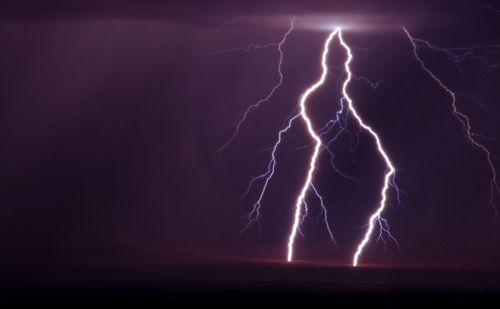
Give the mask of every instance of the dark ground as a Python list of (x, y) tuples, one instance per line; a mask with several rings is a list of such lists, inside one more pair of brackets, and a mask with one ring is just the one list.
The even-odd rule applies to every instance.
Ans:
[(51, 250), (19, 254), (3, 254), (0, 276), (0, 298), (3, 304), (47, 304), (63, 306), (77, 302), (82, 304), (135, 305), (184, 305), (207, 306), (212, 304), (242, 307), (262, 306), (276, 308), (305, 307), (331, 307), (338, 304), (351, 305), (368, 305), (372, 308), (384, 307), (395, 308), (416, 305), (438, 305), (442, 304), (471, 305), (490, 304), (500, 298), (500, 271), (496, 269), (413, 269), (368, 267), (354, 268), (347, 266), (328, 266), (303, 262), (292, 265), (277, 261), (253, 261), (221, 258), (219, 262), (200, 260), (187, 256), (167, 257), (161, 254), (126, 248), (95, 248), (97, 249)]

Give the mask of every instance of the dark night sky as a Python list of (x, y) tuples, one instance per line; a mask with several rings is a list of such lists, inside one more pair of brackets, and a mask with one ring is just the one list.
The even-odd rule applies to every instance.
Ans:
[[(365, 29), (343, 33), (347, 43), (362, 49), (354, 51), (353, 73), (382, 83), (375, 91), (361, 81), (352, 82), (351, 93), (360, 115), (378, 131), (398, 170), (397, 184), (408, 194), (403, 197), (404, 207), (397, 206), (391, 194), (392, 206), (384, 213), (401, 246), (400, 251), (370, 245), (363, 258), (368, 262), (375, 259), (387, 265), (399, 260), (411, 264), (454, 261), (497, 264), (500, 257), (500, 219), (495, 220), (488, 202), (488, 182), (490, 175), (483, 156), (465, 141), (459, 124), (450, 112), (450, 98), (421, 69), (413, 57), (410, 44), (400, 27), (405, 25), (414, 36), (448, 48), (478, 44), (500, 44), (500, 15), (476, 2), (421, 3), (408, 7), (380, 2), (372, 7), (360, 2), (345, 7), (332, 1), (320, 1), (315, 5), (304, 2), (277, 2), (265, 7), (265, 2), (230, 6), (225, 2), (96, 2), (64, 2), (10, 1), (0, 5), (0, 142), (0, 247), (7, 248), (82, 247), (89, 246), (143, 246), (224, 254), (234, 252), (283, 258), (296, 192), (302, 180), (309, 150), (293, 150), (309, 142), (301, 124), (295, 127), (280, 150), (277, 173), (264, 200), (262, 232), (252, 229), (240, 236), (246, 214), (257, 197), (259, 185), (242, 202), (238, 199), (245, 190), (250, 177), (264, 172), (270, 152), (261, 150), (272, 145), (283, 122), (296, 106), (301, 92), (318, 78), (320, 52), (328, 32), (301, 28), (291, 33), (284, 47), (284, 84), (271, 101), (249, 117), (242, 129), (239, 141), (222, 154), (215, 153), (232, 132), (230, 127), (236, 116), (267, 93), (277, 79), (278, 52), (274, 48), (206, 56), (206, 52), (280, 40), (292, 15), (328, 13), (383, 16), (383, 30), (368, 23)], [(297, 258), (327, 258), (347, 263), (363, 232), (367, 217), (376, 205), (384, 167), (369, 136), (362, 133), (353, 164), (347, 135), (334, 146), (339, 166), (358, 180), (353, 182), (336, 175), (323, 156), (314, 182), (328, 201), (330, 220), (340, 247), (332, 248), (322, 224), (316, 222), (318, 204), (311, 199), (311, 215), (304, 224), (305, 239), (297, 242)], [(464, 78), (447, 58), (440, 54), (418, 50), (430, 68), (454, 90), (476, 94), (488, 90), (480, 99), (483, 107), (461, 97), (457, 105), (468, 113), (476, 133), (495, 138), (500, 136), (500, 69), (484, 69), (473, 59), (463, 62)], [(313, 118), (322, 121), (336, 112), (336, 76), (330, 76), (325, 87), (309, 101)], [(221, 23), (246, 14), (257, 17), (254, 21), (241, 21), (217, 31)], [(330, 62), (340, 66), (345, 55), (336, 42)], [(493, 154), (500, 155), (499, 139), (484, 141)], [(500, 64), (500, 52), (489, 57)], [(278, 15), (280, 23), (268, 22)]]

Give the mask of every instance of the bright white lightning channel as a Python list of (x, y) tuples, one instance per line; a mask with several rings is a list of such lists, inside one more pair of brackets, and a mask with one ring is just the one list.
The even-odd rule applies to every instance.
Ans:
[(288, 243), (288, 250), (287, 261), (291, 262), (293, 260), (294, 244), (301, 220), (302, 207), (307, 190), (312, 184), (312, 179), (315, 169), (320, 148), (322, 144), (321, 139), (315, 132), (312, 126), (311, 121), (307, 114), (306, 103), (309, 96), (324, 83), (328, 71), (327, 60), (330, 43), (337, 34), (341, 45), (346, 51), (348, 56), (344, 66), (347, 76), (342, 87), (343, 98), (347, 101), (349, 110), (358, 122), (360, 126), (370, 134), (375, 140), (378, 151), (384, 160), (386, 167), (384, 178), (384, 184), (380, 192), (381, 198), (379, 205), (375, 212), (371, 214), (368, 224), (368, 228), (362, 240), (359, 244), (353, 258), (353, 266), (357, 266), (364, 248), (370, 239), (377, 222), (382, 232), (386, 232), (391, 240), (397, 243), (390, 233), (387, 224), (386, 220), (381, 217), (387, 203), (387, 192), (394, 180), (396, 170), (383, 147), (378, 134), (371, 127), (364, 123), (354, 107), (353, 102), (347, 92), (347, 88), (353, 76), (349, 66), (353, 56), (351, 50), (342, 37), (342, 30), (338, 26), (328, 37), (325, 43), (323, 51), (321, 65), (323, 70), (320, 79), (303, 93), (300, 100), (300, 115), (305, 122), (309, 133), (315, 142), (314, 150), (309, 163), (309, 168), (306, 179), (296, 200), (294, 220)]
[[(349, 47), (342, 38), (342, 34), (340, 31), (339, 36), (340, 43), (344, 47), (348, 54), (348, 58), (345, 64), (345, 69), (347, 73), (347, 77), (343, 85), (342, 90), (344, 97), (348, 103), (348, 108), (356, 119), (361, 127), (365, 130), (369, 132), (371, 136), (375, 139), (378, 151), (383, 158), (386, 165), (386, 169), (385, 173), (383, 186), (380, 192), (381, 198), (379, 206), (369, 219), (368, 229), (366, 232), (364, 237), (358, 246), (353, 258), (353, 265), (355, 268), (358, 264), (359, 258), (362, 253), (365, 246), (371, 238), (375, 224), (379, 223), (381, 231), (384, 230), (384, 226), (387, 224), (381, 215), (385, 208), (387, 201), (387, 192), (392, 183), (393, 185), (396, 171), (393, 164), (383, 147), (378, 135), (371, 127), (364, 123), (354, 107), (352, 101), (347, 92), (347, 87), (352, 78), (352, 74), (349, 65), (352, 59), (352, 53)], [(389, 236), (389, 238), (397, 244), (396, 240), (392, 236), (387, 228), (385, 231)]]
[(336, 28), (328, 37), (325, 43), (321, 62), (322, 68), (322, 73), (320, 79), (302, 94), (300, 100), (300, 115), (305, 122), (309, 133), (315, 142), (314, 150), (310, 160), (309, 168), (306, 180), (296, 201), (293, 227), (290, 234), (288, 244), (288, 252), (287, 261), (291, 263), (293, 256), (293, 247), (295, 238), (298, 230), (301, 217), (302, 207), (306, 193), (311, 184), (312, 178), (316, 165), (317, 158), (322, 144), (320, 137), (315, 132), (312, 126), (312, 124), (307, 114), (306, 107), (306, 102), (311, 93), (312, 93), (323, 84), (328, 73), (327, 60), (330, 42), (340, 30), (340, 28)]
[[(368, 228), (357, 248), (353, 258), (353, 266), (357, 266), (364, 248), (371, 238), (376, 225), (380, 228), (377, 240), (385, 241), (383, 237), (385, 234), (389, 240), (398, 245), (395, 239), (390, 232), (387, 220), (381, 217), (387, 203), (387, 192), (392, 185), (399, 195), (399, 190), (396, 186), (394, 180), (396, 171), (381, 143), (379, 136), (371, 127), (364, 123), (354, 107), (352, 99), (349, 97), (347, 89), (352, 79), (357, 79), (350, 70), (350, 64), (353, 58), (351, 49), (342, 38), (342, 28), (337, 27), (329, 35), (324, 44), (321, 61), (322, 72), (319, 79), (302, 93), (299, 100), (299, 111), (291, 116), (284, 128), (279, 131), (277, 140), (272, 148), (271, 157), (265, 173), (255, 177), (251, 180), (248, 188), (242, 196), (245, 196), (256, 181), (263, 179), (264, 183), (257, 200), (249, 214), (247, 223), (242, 232), (246, 231), (254, 222), (259, 223), (261, 205), (269, 184), (274, 174), (277, 161), (276, 154), (285, 134), (293, 125), (294, 121), (300, 118), (305, 122), (307, 130), (313, 141), (314, 149), (310, 159), (306, 178), (296, 199), (292, 228), (289, 235), (287, 261), (293, 262), (294, 244), (297, 233), (301, 234), (300, 227), (307, 213), (307, 208), (303, 214), (302, 206), (307, 207), (306, 196), (308, 190), (312, 191), (320, 201), (326, 227), (332, 242), (336, 244), (332, 231), (328, 223), (327, 211), (322, 198), (312, 182), (318, 159), (322, 149), (332, 154), (328, 149), (332, 141), (322, 144), (321, 136), (325, 134), (322, 128), (318, 135), (314, 130), (312, 122), (307, 111), (307, 101), (311, 94), (323, 85), (329, 72), (327, 61), (331, 42), (337, 35), (341, 45), (347, 53), (347, 58), (344, 64), (346, 75), (342, 88), (341, 108), (337, 111), (335, 123), (339, 120), (340, 115), (344, 112), (344, 103), (348, 102), (346, 112), (351, 112), (361, 128), (369, 133), (375, 140), (378, 151), (384, 160), (386, 167), (384, 178), (384, 184), (380, 192), (381, 198), (378, 208), (371, 215), (367, 224)], [(238, 135), (240, 126), (246, 119), (248, 114), (259, 107), (263, 103), (267, 102), (278, 88), (282, 85), (283, 77), (281, 69), (283, 61), (283, 54), (282, 47), (294, 26), (294, 20), (292, 19), (290, 27), (279, 43), (272, 43), (278, 47), (280, 57), (278, 67), (279, 81), (271, 90), (267, 96), (250, 106), (236, 123), (236, 130), (229, 140), (219, 150), (224, 150)], [(332, 166), (342, 175), (335, 167), (332, 161)], [(342, 130), (337, 135), (345, 130), (341, 125)]]

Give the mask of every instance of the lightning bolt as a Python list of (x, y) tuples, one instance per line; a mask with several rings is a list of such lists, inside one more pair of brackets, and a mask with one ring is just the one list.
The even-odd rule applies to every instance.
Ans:
[(264, 45), (260, 46), (256, 45), (249, 45), (246, 49), (239, 48), (215, 52), (213, 53), (219, 53), (238, 50), (248, 51), (252, 48), (263, 48), (271, 46), (277, 46), (279, 54), (278, 71), (279, 78), (278, 82), (274, 85), (266, 96), (259, 100), (255, 103), (249, 106), (245, 112), (241, 114), (239, 118), (235, 124), (235, 130), (231, 137), (219, 148), (219, 152), (223, 151), (236, 139), (239, 134), (240, 127), (247, 118), (250, 113), (256, 109), (262, 104), (268, 102), (277, 90), (283, 83), (283, 74), (282, 70), (283, 58), (283, 52), (282, 48), (289, 34), (293, 31), (295, 18), (292, 18), (289, 29), (285, 33), (279, 43), (271, 43)]
[(315, 142), (314, 150), (310, 160), (309, 168), (306, 180), (296, 200), (294, 221), (289, 238), (287, 259), (290, 263), (293, 258), (294, 241), (299, 227), (301, 212), (301, 206), (305, 197), (307, 189), (311, 186), (312, 177), (315, 169), (320, 148), (322, 144), (320, 136), (317, 135), (312, 127), (311, 121), (307, 114), (306, 105), (307, 98), (324, 83), (328, 70), (326, 61), (329, 51), (329, 47), (332, 40), (337, 34), (341, 45), (346, 51), (348, 56), (344, 66), (345, 71), (347, 75), (342, 87), (343, 99), (347, 102), (348, 110), (354, 117), (362, 129), (368, 132), (375, 140), (378, 151), (384, 160), (386, 165), (386, 171), (384, 177), (384, 184), (380, 192), (381, 198), (379, 206), (376, 210), (370, 217), (367, 230), (353, 257), (353, 266), (357, 267), (359, 258), (371, 237), (376, 224), (378, 223), (380, 228), (379, 240), (383, 232), (389, 234), (389, 239), (397, 243), (394, 238), (390, 233), (387, 221), (380, 216), (385, 208), (387, 200), (387, 192), (394, 183), (394, 179), (396, 171), (389, 157), (384, 149), (377, 133), (362, 120), (355, 108), (347, 90), (349, 84), (353, 77), (350, 66), (353, 56), (350, 48), (343, 39), (341, 27), (337, 27), (329, 36), (325, 42), (321, 63), (323, 70), (322, 74), (319, 80), (304, 92), (301, 97), (300, 104), (301, 110), (300, 114), (307, 126), (308, 132)]
[(315, 132), (312, 126), (311, 120), (308, 116), (306, 108), (306, 103), (309, 96), (321, 86), (324, 82), (328, 73), (327, 60), (330, 42), (332, 41), (336, 34), (340, 32), (340, 28), (336, 28), (328, 37), (325, 42), (321, 61), (322, 71), (320, 79), (302, 94), (299, 102), (300, 108), (299, 114), (306, 124), (308, 132), (315, 143), (313, 153), (310, 159), (309, 168), (306, 179), (298, 196), (296, 202), (294, 220), (288, 243), (288, 250), (287, 261), (291, 263), (293, 256), (293, 247), (295, 239), (299, 226), (302, 209), (301, 205), (302, 205), (307, 191), (311, 184), (312, 178), (316, 165), (317, 158), (322, 144), (321, 139)]
[[(342, 37), (342, 30), (339, 26), (329, 34), (324, 44), (321, 60), (322, 72), (318, 80), (301, 94), (299, 101), (299, 111), (290, 118), (284, 128), (279, 131), (277, 140), (272, 148), (271, 157), (266, 172), (251, 179), (249, 186), (242, 197), (247, 194), (254, 183), (259, 180), (264, 179), (264, 183), (257, 200), (248, 215), (247, 225), (243, 228), (242, 232), (246, 231), (254, 222), (259, 222), (262, 200), (267, 190), (269, 184), (275, 172), (276, 162), (276, 154), (285, 134), (293, 125), (294, 121), (299, 118), (303, 120), (307, 128), (307, 132), (313, 141), (313, 151), (309, 160), (309, 167), (307, 171), (306, 178), (296, 199), (292, 227), (289, 235), (287, 261), (291, 263), (293, 259), (295, 238), (298, 233), (302, 235), (300, 227), (308, 213), (308, 206), (306, 200), (306, 195), (309, 190), (313, 192), (319, 200), (321, 205), (321, 212), (324, 216), (324, 222), (332, 242), (336, 244), (332, 231), (328, 223), (327, 212), (323, 199), (312, 182), (319, 155), (326, 150), (331, 156), (332, 165), (338, 172), (333, 163), (333, 154), (329, 149), (330, 144), (345, 130), (345, 124), (341, 124), (341, 116), (344, 111), (344, 106), (347, 101), (347, 111), (353, 115), (360, 127), (371, 135), (375, 140), (378, 151), (384, 160), (386, 167), (384, 178), (384, 184), (380, 192), (381, 198), (378, 209), (370, 216), (367, 230), (354, 256), (353, 266), (357, 266), (359, 258), (371, 237), (376, 226), (380, 227), (377, 240), (382, 240), (385, 245), (384, 234), (391, 241), (399, 245), (390, 232), (388, 222), (381, 215), (386, 206), (387, 198), (387, 192), (390, 187), (396, 187), (399, 202), (399, 190), (396, 186), (394, 180), (396, 171), (381, 143), (378, 134), (362, 120), (355, 108), (347, 90), (352, 79), (363, 80), (355, 77), (350, 70), (350, 64), (353, 58), (351, 50)], [(308, 114), (307, 107), (308, 98), (323, 85), (329, 72), (327, 62), (331, 42), (336, 36), (347, 53), (347, 59), (344, 66), (344, 70), (347, 74), (342, 86), (342, 97), (340, 101), (340, 108), (336, 114), (336, 118), (330, 121), (318, 133), (314, 130), (312, 122)], [(325, 145), (320, 138), (332, 129), (337, 124), (340, 128), (339, 132)]]
[(483, 153), (488, 164), (491, 176), (490, 181), (490, 204), (496, 217), (498, 213), (497, 207), (495, 205), (495, 193), (500, 196), (500, 187), (497, 180), (496, 170), (492, 160), (492, 155), (488, 148), (479, 142), (475, 137), (480, 136), (472, 131), (469, 117), (457, 109), (456, 102), (457, 95), (462, 95), (462, 94), (455, 92), (445, 85), (424, 63), (417, 53), (417, 43), (422, 42), (422, 40), (414, 39), (406, 28), (402, 27), (407, 36), (412, 46), (413, 54), (423, 70), (451, 97), (451, 107), (453, 116), (456, 118), (462, 127), (463, 132), (466, 139), (473, 147), (479, 150)]
[(382, 156), (386, 165), (386, 169), (384, 177), (384, 183), (380, 192), (381, 198), (379, 206), (369, 219), (368, 228), (361, 242), (358, 246), (353, 258), (353, 266), (356, 267), (364, 248), (370, 239), (372, 235), (375, 225), (379, 222), (380, 228), (380, 233), (386, 232), (391, 240), (395, 241), (394, 237), (390, 234), (387, 221), (381, 217), (382, 213), (386, 207), (387, 197), (387, 192), (391, 185), (395, 185), (394, 177), (395, 179), (396, 170), (388, 155), (384, 149), (377, 133), (369, 126), (365, 124), (354, 107), (352, 99), (348, 96), (347, 88), (352, 78), (352, 73), (349, 65), (353, 58), (351, 50), (342, 37), (342, 32), (339, 32), (339, 39), (341, 44), (348, 54), (347, 60), (345, 63), (345, 70), (347, 73), (347, 77), (343, 84), (342, 91), (345, 99), (348, 103), (349, 110), (361, 127), (371, 135), (375, 140), (379, 154)]
[[(369, 216), (366, 231), (357, 246), (352, 259), (352, 266), (357, 266), (367, 244), (373, 237), (374, 232), (378, 230), (376, 241), (382, 241), (385, 247), (389, 241), (399, 248), (399, 244), (390, 231), (389, 223), (382, 215), (387, 206), (389, 190), (394, 189), (398, 203), (400, 203), (400, 192), (405, 193), (396, 186), (396, 169), (383, 145), (379, 134), (362, 119), (355, 107), (348, 90), (352, 80), (365, 81), (375, 90), (381, 81), (373, 83), (366, 77), (354, 75), (350, 67), (353, 57), (352, 50), (357, 49), (349, 46), (344, 40), (341, 27), (336, 27), (328, 36), (324, 43), (320, 64), (322, 68), (320, 78), (300, 95), (298, 107), (286, 121), (278, 134), (277, 139), (270, 149), (271, 157), (265, 172), (251, 179), (247, 189), (241, 198), (245, 197), (257, 181), (264, 181), (257, 199), (247, 217), (247, 223), (242, 232), (246, 230), (256, 222), (260, 225), (261, 210), (263, 198), (274, 175), (277, 162), (277, 153), (285, 135), (299, 118), (305, 123), (307, 131), (312, 142), (308, 145), (299, 148), (313, 147), (305, 179), (295, 200), (293, 219), (287, 243), (287, 262), (293, 261), (295, 240), (298, 233), (303, 236), (300, 227), (310, 211), (306, 198), (308, 192), (314, 193), (321, 206), (320, 212), (332, 242), (336, 244), (332, 231), (328, 222), (327, 210), (323, 199), (312, 182), (318, 163), (318, 158), (324, 151), (329, 154), (332, 167), (341, 175), (350, 178), (335, 167), (333, 153), (329, 148), (344, 131), (351, 135), (351, 152), (353, 152), (352, 132), (347, 131), (347, 115), (351, 114), (359, 126), (359, 130), (356, 134), (356, 145), (360, 133), (365, 132), (372, 137), (378, 152), (385, 164), (383, 183), (379, 192), (380, 199), (376, 208)], [(499, 64), (488, 62), (484, 57), (475, 53), (474, 49), (483, 49), (486, 53), (500, 51), (500, 45), (479, 45), (461, 48), (444, 48), (419, 39), (413, 38), (407, 30), (403, 28), (413, 48), (413, 53), (422, 68), (451, 98), (452, 115), (459, 121), (468, 142), (483, 153), (489, 166), (491, 174), (490, 183), (490, 201), (496, 216), (495, 193), (500, 196), (500, 187), (497, 182), (496, 170), (489, 150), (475, 138), (483, 136), (472, 132), (469, 117), (457, 109), (456, 102), (457, 96), (465, 96), (480, 105), (478, 97), (483, 93), (473, 95), (452, 91), (427, 67), (417, 53), (417, 48), (426, 48), (446, 53), (463, 76), (463, 72), (459, 65), (468, 58), (472, 58), (480, 62), (484, 67), (493, 68)], [(347, 55), (342, 71), (341, 69), (333, 67), (346, 76), (342, 83), (340, 103), (334, 119), (329, 120), (319, 131), (315, 130), (307, 109), (309, 97), (324, 84), (329, 72), (327, 61), (331, 43), (336, 36)], [(244, 48), (236, 48), (214, 52), (221, 53), (236, 51), (248, 51), (252, 49), (276, 46), (280, 56), (278, 66), (279, 79), (266, 96), (247, 108), (236, 121), (234, 133), (219, 150), (223, 152), (237, 137), (241, 126), (250, 113), (269, 100), (283, 83), (283, 52), (282, 47), (294, 27), (294, 19), (292, 19), (289, 28), (280, 42), (261, 45), (252, 44)], [(331, 132), (335, 127), (339, 129), (327, 143), (323, 143), (322, 137)], [(337, 86), (341, 85), (339, 76)]]

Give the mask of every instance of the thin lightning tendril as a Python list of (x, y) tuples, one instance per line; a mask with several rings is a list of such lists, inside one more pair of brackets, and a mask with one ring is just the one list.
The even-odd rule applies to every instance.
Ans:
[(229, 21), (221, 23), (219, 27), (218, 27), (216, 31), (220, 31), (224, 28), (228, 26), (233, 25), (238, 21), (242, 20), (251, 21), (252, 19), (253, 18), (243, 16), (239, 16), (234, 18)]
[[(471, 58), (479, 62), (484, 67), (492, 69), (498, 67), (499, 63), (494, 63), (487, 61), (485, 55), (489, 54), (494, 53), (498, 53), (500, 50), (500, 45), (494, 45), (490, 44), (486, 45), (476, 45), (467, 47), (463, 47), (445, 48), (431, 43), (425, 40), (420, 39), (416, 38), (412, 38), (414, 44), (419, 48), (423, 48), (431, 50), (437, 51), (446, 55), (455, 65), (457, 69), (460, 73), (463, 78), (465, 74), (459, 65), (464, 62), (469, 58)], [(480, 50), (485, 54), (483, 55), (478, 55), (476, 51)]]
[(463, 132), (467, 141), (474, 147), (482, 152), (485, 157), (491, 173), (490, 184), (490, 204), (496, 217), (498, 213), (497, 207), (495, 205), (495, 193), (500, 196), (500, 187), (497, 180), (496, 170), (492, 159), (492, 155), (488, 149), (475, 138), (478, 135), (472, 132), (470, 121), (467, 115), (458, 110), (456, 104), (456, 99), (457, 95), (463, 95), (453, 91), (442, 82), (424, 63), (417, 52), (417, 42), (410, 34), (407, 29), (403, 27), (403, 29), (407, 36), (412, 46), (414, 55), (423, 70), (446, 92), (450, 95), (452, 112), (453, 116), (458, 120), (462, 127)]
[(245, 52), (249, 52), (254, 49), (265, 49), (271, 47), (279, 46), (279, 43), (277, 43), (271, 42), (273, 43), (259, 44), (250, 44), (245, 47), (238, 47), (227, 49), (218, 50), (210, 52), (205, 53), (204, 55), (207, 56), (216, 55), (234, 52), (241, 52), (239, 51)]
[(246, 231), (254, 222), (259, 222), (260, 214), (261, 203), (264, 195), (267, 189), (269, 182), (274, 174), (275, 170), (276, 162), (276, 158), (275, 154), (282, 140), (283, 136), (292, 126), (294, 120), (298, 118), (301, 114), (295, 114), (289, 121), (286, 127), (279, 131), (278, 135), (278, 139), (273, 148), (271, 155), (271, 159), (268, 165), (267, 171), (263, 174), (252, 179), (246, 193), (248, 193), (252, 184), (256, 180), (260, 179), (265, 178), (265, 181), (257, 202), (254, 203), (252, 211), (248, 215), (248, 220), (247, 225), (243, 228), (242, 232)]
[[(239, 133), (240, 128), (242, 124), (247, 118), (250, 113), (256, 109), (262, 104), (269, 101), (274, 94), (277, 90), (283, 83), (283, 74), (282, 70), (283, 58), (283, 52), (282, 47), (286, 40), (288, 36), (294, 28), (294, 17), (291, 21), (290, 26), (287, 32), (283, 36), (281, 41), (277, 44), (279, 55), (278, 71), (279, 79), (278, 83), (274, 85), (268, 94), (263, 98), (258, 101), (254, 104), (250, 105), (244, 113), (240, 117), (237, 121), (235, 125), (235, 130), (233, 134), (226, 142), (226, 143), (219, 148), (219, 152), (221, 152), (231, 144), (237, 137)], [(276, 43), (270, 43), (272, 44), (276, 45)]]
[(328, 218), (327, 211), (324, 201), (322, 197), (318, 192), (315, 186), (311, 182), (311, 188), (314, 193), (319, 200), (320, 201), (321, 209), (321, 213), (319, 214), (323, 214), (323, 219), (328, 233), (331, 240), (335, 246), (338, 246), (328, 222)]

